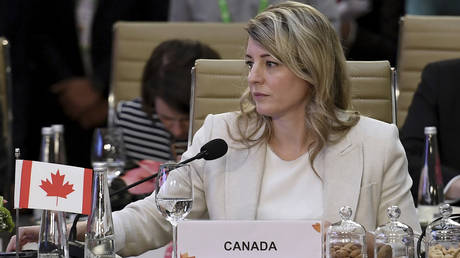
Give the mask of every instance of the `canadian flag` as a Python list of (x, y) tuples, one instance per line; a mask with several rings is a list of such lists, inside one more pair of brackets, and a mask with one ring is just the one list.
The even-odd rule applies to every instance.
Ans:
[(16, 160), (15, 173), (15, 189), (14, 208), (20, 208), (43, 209), (85, 214), (89, 215), (91, 210), (92, 170), (83, 168), (58, 164), (41, 162), (26, 160)]

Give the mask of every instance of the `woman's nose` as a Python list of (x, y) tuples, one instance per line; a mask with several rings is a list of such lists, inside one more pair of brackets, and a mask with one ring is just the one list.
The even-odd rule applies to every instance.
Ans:
[(255, 84), (259, 83), (263, 81), (263, 75), (262, 70), (259, 66), (254, 64), (250, 70), (249, 69), (248, 78), (248, 82), (251, 84)]

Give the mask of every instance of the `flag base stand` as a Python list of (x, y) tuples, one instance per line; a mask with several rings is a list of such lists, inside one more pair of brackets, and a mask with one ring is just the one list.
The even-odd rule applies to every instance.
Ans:
[(35, 250), (23, 250), (25, 251), (13, 252), (0, 252), (0, 257), (6, 257), (11, 258), (15, 257), (30, 258), (36, 258), (37, 256), (37, 251)]

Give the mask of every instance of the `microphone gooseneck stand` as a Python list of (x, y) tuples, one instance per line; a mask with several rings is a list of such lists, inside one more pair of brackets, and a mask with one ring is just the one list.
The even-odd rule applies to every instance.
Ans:
[[(210, 141), (201, 147), (200, 152), (193, 157), (183, 161), (177, 164), (186, 164), (197, 159), (213, 160), (221, 157), (227, 153), (228, 149), (228, 144), (222, 139), (218, 138)], [(77, 214), (74, 219), (72, 225), (70, 229), (68, 240), (69, 244), (69, 252), (71, 257), (75, 257), (82, 258), (84, 255), (84, 245), (76, 241), (77, 237), (77, 224), (79, 220), (82, 216), (82, 214)], [(110, 198), (124, 192), (133, 187), (150, 180), (157, 176), (154, 174), (134, 183), (126, 186), (110, 194)]]

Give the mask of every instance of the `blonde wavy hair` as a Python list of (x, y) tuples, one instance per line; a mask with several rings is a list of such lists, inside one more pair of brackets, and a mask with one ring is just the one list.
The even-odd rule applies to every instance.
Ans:
[[(326, 17), (311, 6), (296, 2), (288, 1), (276, 5), (272, 5), (249, 21), (246, 28), (250, 38), (259, 44), (272, 55), (286, 66), (297, 76), (308, 82), (311, 86), (309, 99), (305, 112), (305, 125), (307, 129), (309, 140), (310, 161), (312, 165), (315, 158), (327, 142), (334, 142), (339, 140), (359, 121), (359, 114), (348, 110), (350, 102), (349, 78), (346, 71), (346, 63), (341, 44), (333, 27)], [(240, 99), (240, 113), (238, 117), (238, 130), (239, 138), (231, 137), (249, 147), (270, 139), (273, 133), (272, 119), (257, 113), (254, 102), (248, 87)], [(260, 135), (259, 129), (265, 125), (265, 131)]]

